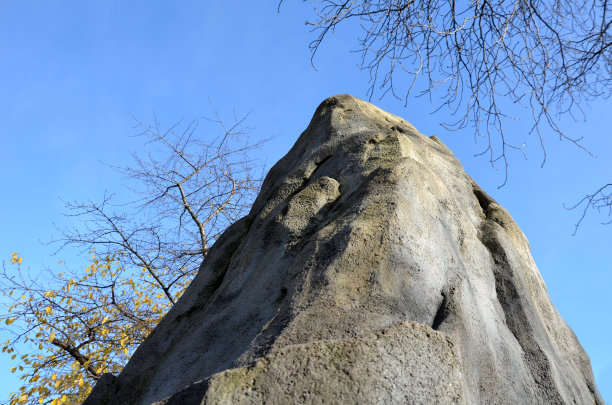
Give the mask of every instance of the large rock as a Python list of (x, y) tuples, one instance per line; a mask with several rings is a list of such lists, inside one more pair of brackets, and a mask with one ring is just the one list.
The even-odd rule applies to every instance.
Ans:
[(287, 155), (272, 168), (249, 215), (231, 226), (215, 244), (188, 290), (136, 352), (118, 378), (108, 376), (97, 386), (86, 404), (200, 404), (376, 403), (451, 404), (602, 404), (586, 353), (553, 306), (531, 256), (528, 241), (509, 214), (475, 184), (449, 150), (438, 139), (424, 137), (409, 123), (349, 95), (327, 98), (316, 111), (310, 124)]

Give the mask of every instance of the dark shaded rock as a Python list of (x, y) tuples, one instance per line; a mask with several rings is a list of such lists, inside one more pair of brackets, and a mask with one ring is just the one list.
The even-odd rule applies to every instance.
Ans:
[(95, 386), (94, 389), (87, 399), (86, 403), (107, 404), (112, 403), (114, 397), (118, 389), (118, 381), (117, 377), (110, 373), (103, 373), (100, 377)]
[(544, 284), (530, 254), (528, 242), (510, 215), (474, 183), (451, 153), (437, 138), (426, 138), (405, 121), (349, 95), (330, 97), (319, 106), (310, 124), (289, 153), (272, 168), (249, 215), (229, 228), (214, 246), (188, 290), (136, 352), (114, 384), (98, 384), (86, 404), (215, 403), (330, 403), (601, 404), (588, 358), (577, 339), (552, 306)]

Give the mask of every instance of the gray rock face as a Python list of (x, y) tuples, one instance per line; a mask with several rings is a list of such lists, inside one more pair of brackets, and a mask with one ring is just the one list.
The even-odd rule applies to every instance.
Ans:
[(349, 95), (328, 98), (318, 107), (310, 124), (287, 155), (272, 168), (249, 215), (231, 226), (217, 241), (188, 290), (136, 352), (118, 378), (107, 378), (95, 388), (86, 404), (309, 404), (334, 403), (435, 404), (603, 404), (596, 388), (587, 355), (551, 303), (544, 284), (530, 254), (529, 243), (509, 214), (477, 186), (454, 156), (437, 138), (427, 138), (405, 121)]

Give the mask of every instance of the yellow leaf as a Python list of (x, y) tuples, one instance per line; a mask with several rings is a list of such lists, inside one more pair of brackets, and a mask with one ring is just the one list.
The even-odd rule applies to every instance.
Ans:
[(27, 395), (26, 394), (22, 395), (19, 399), (19, 402), (23, 403), (27, 401)]
[(62, 261), (60, 260), (58, 263), (58, 265), (61, 265)]
[(14, 322), (16, 318), (10, 319), (11, 318), (7, 318), (5, 322), (7, 326), (8, 325), (9, 325)]
[(55, 331), (54, 333), (53, 331), (49, 337), (49, 342), (53, 342), (53, 341), (55, 338)]
[(52, 297), (53, 295), (53, 291), (47, 291), (44, 295), (44, 297)]
[(52, 308), (49, 306), (47, 306), (45, 310), (47, 314), (51, 314), (52, 312)]
[(78, 384), (81, 389), (84, 385), (84, 381), (83, 378), (80, 378)]

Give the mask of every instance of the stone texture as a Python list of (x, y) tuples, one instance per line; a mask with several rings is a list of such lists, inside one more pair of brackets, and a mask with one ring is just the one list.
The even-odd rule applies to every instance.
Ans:
[(531, 255), (527, 240), (510, 215), (474, 183), (448, 149), (436, 137), (426, 138), (407, 122), (346, 94), (326, 99), (316, 111), (310, 124), (287, 155), (272, 168), (249, 215), (232, 225), (216, 243), (186, 292), (137, 351), (120, 375), (97, 385), (86, 404), (183, 404), (328, 403), (603, 404), (595, 386), (589, 359), (574, 335), (552, 305)]
[[(320, 341), (287, 346), (258, 359), (249, 366), (223, 371), (156, 404), (161, 405), (177, 405), (191, 403), (220, 404), (259, 404), (263, 403), (286, 404), (335, 404), (345, 402), (364, 404), (391, 404), (395, 403), (428, 404), (463, 404), (462, 377), (458, 357), (454, 347), (445, 334), (431, 330), (428, 326), (411, 322), (404, 322), (362, 338)], [(432, 392), (432, 385), (438, 388)]]

